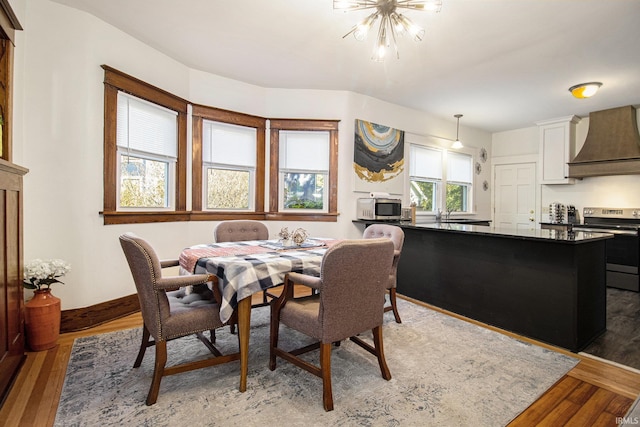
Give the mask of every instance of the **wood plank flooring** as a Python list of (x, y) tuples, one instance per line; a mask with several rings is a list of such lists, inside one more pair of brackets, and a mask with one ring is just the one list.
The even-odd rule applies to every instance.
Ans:
[[(617, 426), (616, 417), (623, 417), (640, 392), (640, 372), (584, 355), (578, 355), (484, 325), (480, 325), (516, 338), (580, 358), (579, 364), (560, 380), (519, 416), (510, 423), (508, 427), (533, 426)], [(75, 338), (142, 326), (141, 315), (137, 313), (87, 330), (64, 334), (59, 339), (58, 346), (51, 350), (39, 352), (28, 352), (26, 361), (8, 397), (0, 411), (0, 426), (53, 426), (72, 345)], [(465, 320), (469, 320), (450, 313), (446, 313)], [(420, 303), (438, 311), (442, 310)]]

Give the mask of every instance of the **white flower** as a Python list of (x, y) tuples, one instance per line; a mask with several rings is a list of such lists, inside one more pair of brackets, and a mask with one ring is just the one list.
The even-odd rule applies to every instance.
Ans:
[(70, 271), (70, 265), (63, 260), (59, 259), (52, 259), (48, 260), (34, 259), (26, 264), (24, 267), (24, 274), (23, 287), (30, 289), (41, 289), (42, 286), (49, 288), (52, 283), (63, 283), (58, 278), (62, 277)]

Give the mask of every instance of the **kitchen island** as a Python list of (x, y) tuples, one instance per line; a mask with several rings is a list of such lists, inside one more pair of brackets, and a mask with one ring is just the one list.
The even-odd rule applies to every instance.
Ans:
[(611, 234), (581, 232), (569, 233), (557, 230), (514, 230), (475, 225), (443, 223), (420, 224), (400, 223), (405, 233), (405, 241), (398, 268), (397, 292), (401, 294), (500, 328), (577, 352), (606, 330), (606, 298), (605, 243)]

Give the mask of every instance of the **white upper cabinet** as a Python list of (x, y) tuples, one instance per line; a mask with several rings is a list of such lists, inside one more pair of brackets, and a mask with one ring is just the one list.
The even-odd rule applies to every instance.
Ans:
[(568, 162), (572, 161), (575, 154), (575, 143), (576, 125), (581, 119), (575, 115), (559, 118), (536, 123), (539, 129), (539, 174), (541, 184), (574, 184), (574, 178), (568, 178)]

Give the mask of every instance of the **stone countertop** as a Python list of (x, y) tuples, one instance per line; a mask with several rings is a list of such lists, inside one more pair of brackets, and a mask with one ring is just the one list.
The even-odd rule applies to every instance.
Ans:
[(397, 225), (404, 228), (419, 229), (448, 232), (463, 233), (529, 240), (557, 241), (563, 243), (582, 243), (613, 238), (613, 234), (605, 233), (588, 232), (577, 230), (570, 233), (564, 230), (546, 229), (521, 230), (506, 228), (497, 228), (490, 226), (454, 223), (419, 223), (413, 224), (409, 222), (402, 222)]

